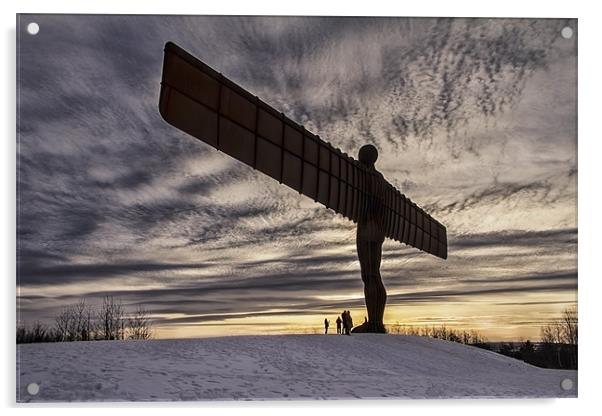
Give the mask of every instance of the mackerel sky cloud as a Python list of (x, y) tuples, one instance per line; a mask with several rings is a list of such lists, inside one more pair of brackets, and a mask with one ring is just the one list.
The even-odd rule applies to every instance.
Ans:
[[(449, 228), (449, 258), (445, 261), (391, 241), (385, 242), (382, 273), (389, 295), (386, 323), (443, 324), (479, 329), (492, 339), (538, 337), (539, 326), (577, 300), (577, 163), (576, 152), (577, 20), (543, 19), (320, 18), (295, 17), (20, 15), (18, 31), (18, 320), (51, 322), (59, 309), (84, 297), (93, 305), (109, 294), (119, 297), (129, 308), (141, 303), (151, 311), (159, 336), (204, 336), (226, 331), (248, 333), (306, 330), (346, 308), (362, 317), (363, 293), (355, 247), (355, 225), (303, 196), (166, 124), (159, 115), (158, 104), (164, 42), (171, 40), (335, 146), (354, 156), (364, 143), (375, 144), (380, 154), (377, 167), (387, 179)], [(27, 35), (24, 27), (33, 20), (41, 26), (38, 36)], [(571, 40), (560, 36), (565, 25), (574, 29)]]

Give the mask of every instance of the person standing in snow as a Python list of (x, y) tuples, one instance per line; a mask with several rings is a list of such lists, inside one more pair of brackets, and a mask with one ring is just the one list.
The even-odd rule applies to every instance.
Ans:
[(342, 315), (343, 319), (343, 333), (346, 335), (350, 335), (350, 331), (352, 326), (351, 321), (350, 312), (346, 310), (345, 310)]
[(337, 334), (341, 334), (342, 333), (341, 328), (342, 321), (340, 316), (338, 316), (336, 321), (337, 327)]
[(348, 311), (346, 312), (347, 318), (347, 325), (348, 323), (347, 330), (347, 335), (349, 335), (351, 334), (351, 330), (353, 327), (353, 321), (351, 316), (350, 311)]
[(325, 333), (326, 335), (329, 327), (329, 322), (326, 317), (324, 321), (325, 331)]

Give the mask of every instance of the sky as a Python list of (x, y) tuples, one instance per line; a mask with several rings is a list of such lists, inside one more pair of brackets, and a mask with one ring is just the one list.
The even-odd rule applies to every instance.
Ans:
[[(433, 325), (476, 330), (491, 340), (538, 339), (540, 327), (577, 302), (577, 21), (569, 19), (485, 19), (38, 15), (21, 15), (18, 22), (17, 217), (17, 321), (26, 324), (39, 320), (50, 325), (60, 309), (81, 299), (97, 306), (106, 294), (120, 299), (129, 310), (142, 305), (151, 313), (157, 338), (320, 331), (325, 316), (333, 322), (343, 309), (350, 309), (356, 323), (366, 315), (352, 222), (167, 124), (157, 111), (164, 45), (171, 40), (347, 154), (355, 155), (366, 142), (379, 148), (377, 168), (394, 185), (448, 228), (448, 260), (443, 260), (393, 241), (385, 241), (381, 272), (388, 294), (385, 324)], [(38, 35), (28, 35), (24, 27), (33, 20), (41, 26)], [(574, 31), (568, 40), (560, 32), (567, 25)]]

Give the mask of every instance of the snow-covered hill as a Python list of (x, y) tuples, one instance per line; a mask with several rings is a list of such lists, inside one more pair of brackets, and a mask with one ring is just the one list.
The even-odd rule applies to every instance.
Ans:
[[(495, 353), (455, 343), (419, 337), (363, 334), (350, 336), (322, 335), (244, 336), (181, 340), (86, 342), (21, 345), (17, 347), (17, 401), (23, 401), (223, 400), (238, 399), (309, 399), (485, 397), (576, 397), (577, 371), (541, 369)], [(569, 377), (575, 384), (570, 391), (561, 390), (561, 381)], [(33, 396), (26, 391), (30, 382), (39, 384), (39, 393)]]

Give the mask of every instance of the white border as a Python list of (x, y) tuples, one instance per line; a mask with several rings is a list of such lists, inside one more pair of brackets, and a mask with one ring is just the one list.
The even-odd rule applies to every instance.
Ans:
[(90, 2), (63, 0), (43, 1), (21, 0), (17, 8), (20, 13), (112, 13), (135, 14), (189, 14), (294, 15), (399, 16), (424, 16), (497, 17), (577, 17), (579, 12), (588, 9), (573, 2), (549, 0), (543, 4), (521, 0), (505, 0), (494, 3), (472, 0), (431, 0), (415, 2), (376, 0), (365, 1), (351, 0), (306, 0), (293, 2), (262, 0), (247, 1), (239, 0), (210, 1), (146, 0), (142, 3), (137, 1), (109, 0)]

